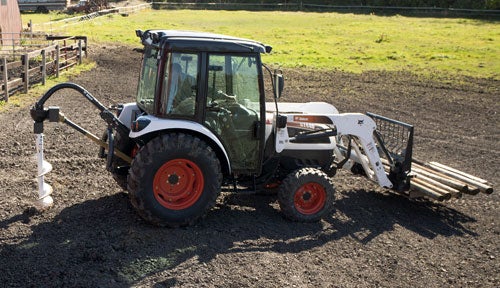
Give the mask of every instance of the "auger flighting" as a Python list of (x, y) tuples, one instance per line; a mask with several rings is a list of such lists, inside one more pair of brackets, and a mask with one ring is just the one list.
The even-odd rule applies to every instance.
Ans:
[(37, 168), (38, 196), (39, 196), (35, 203), (35, 207), (40, 210), (43, 210), (50, 207), (53, 203), (53, 199), (50, 195), (53, 193), (53, 188), (49, 184), (45, 183), (44, 179), (44, 175), (52, 170), (52, 165), (48, 162), (44, 160), (43, 153), (43, 148), (44, 142), (43, 137), (44, 137), (43, 133), (38, 133), (40, 134), (36, 134), (36, 148)]

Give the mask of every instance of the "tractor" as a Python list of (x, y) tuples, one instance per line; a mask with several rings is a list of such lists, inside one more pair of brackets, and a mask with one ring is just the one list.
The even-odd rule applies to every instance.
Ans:
[[(281, 71), (271, 69), (261, 62), (261, 54), (271, 53), (272, 47), (252, 40), (210, 33), (168, 30), (137, 30), (136, 34), (141, 40), (142, 65), (135, 102), (122, 104), (112, 111), (103, 105), (83, 87), (73, 83), (60, 83), (48, 90), (35, 104), (31, 110), (37, 142), (39, 198), (37, 202), (38, 208), (52, 205), (52, 188), (44, 180), (44, 176), (52, 167), (43, 157), (43, 133), (45, 120), (65, 123), (82, 133), (102, 147), (98, 155), (106, 160), (107, 168), (120, 187), (127, 191), (133, 206), (145, 220), (159, 226), (176, 227), (192, 225), (202, 218), (215, 204), (223, 188), (237, 192), (277, 190), (277, 199), (283, 215), (292, 221), (309, 222), (317, 221), (332, 213), (335, 195), (332, 179), (338, 169), (347, 169), (365, 176), (385, 188), (404, 193), (410, 189), (413, 136), (413, 129), (411, 125), (374, 114), (350, 113), (339, 113), (333, 105), (321, 102), (297, 103), (279, 102), (284, 86), (284, 78)], [(60, 89), (75, 89), (99, 109), (101, 118), (108, 124), (102, 137), (97, 137), (71, 121), (56, 107), (44, 107), (44, 102)], [(272, 96), (266, 102), (265, 83), (269, 83)]]

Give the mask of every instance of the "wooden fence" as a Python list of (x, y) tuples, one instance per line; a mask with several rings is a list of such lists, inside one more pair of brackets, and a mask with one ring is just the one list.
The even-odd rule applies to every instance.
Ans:
[(212, 1), (208, 3), (196, 1), (176, 2), (169, 1), (157, 2), (153, 1), (151, 5), (152, 9), (166, 9), (170, 10), (177, 9), (227, 10), (274, 11), (307, 11), (330, 12), (353, 13), (361, 13), (366, 14), (377, 13), (383, 15), (393, 15), (397, 14), (404, 15), (428, 15), (448, 17), (461, 17), (484, 18), (498, 20), (500, 17), (500, 10), (488, 10), (466, 9), (447, 8), (431, 7), (403, 7), (387, 6), (365, 5), (340, 5), (332, 3), (334, 5), (316, 4), (309, 3), (315, 1), (287, 1), (268, 3), (246, 3), (237, 3), (216, 1)]
[(95, 12), (70, 18), (66, 18), (61, 20), (53, 21), (45, 23), (32, 23), (31, 19), (28, 26), (31, 31), (43, 31), (48, 33), (52, 33), (56, 32), (59, 33), (67, 27), (74, 25), (78, 25), (90, 20), (103, 16), (111, 14), (121, 14), (122, 16), (126, 16), (129, 14), (138, 12), (142, 10), (151, 8), (151, 3), (146, 3), (133, 6), (119, 7), (108, 9), (102, 10)]
[(10, 95), (18, 91), (27, 92), (30, 86), (36, 83), (42, 83), (44, 86), (48, 76), (52, 76), (59, 77), (60, 71), (67, 69), (82, 62), (82, 58), (87, 56), (87, 37), (83, 36), (45, 36), (45, 43), (32, 44), (37, 42), (33, 41), (27, 44), (27, 40), (19, 41), (24, 44), (5, 47), (1, 47), (0, 54), (0, 100), (8, 101)]

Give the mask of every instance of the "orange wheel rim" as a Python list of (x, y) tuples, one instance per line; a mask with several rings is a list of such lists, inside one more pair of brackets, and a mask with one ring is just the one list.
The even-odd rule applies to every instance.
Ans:
[(156, 199), (160, 204), (166, 208), (173, 210), (182, 210), (190, 207), (198, 200), (202, 193), (204, 185), (204, 178), (201, 169), (192, 161), (185, 159), (175, 159), (167, 162), (160, 167), (154, 176), (153, 185), (153, 192)]
[(279, 181), (275, 181), (277, 182), (272, 182), (265, 185), (264, 187), (267, 189), (274, 189), (280, 186), (281, 184), (281, 182)]
[(312, 215), (319, 212), (324, 207), (326, 199), (326, 192), (323, 186), (314, 182), (310, 182), (303, 185), (297, 189), (294, 195), (294, 205), (297, 211), (305, 215)]

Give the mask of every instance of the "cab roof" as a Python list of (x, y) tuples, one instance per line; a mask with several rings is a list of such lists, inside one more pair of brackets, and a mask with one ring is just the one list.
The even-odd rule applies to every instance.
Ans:
[(141, 38), (142, 44), (146, 46), (153, 46), (159, 48), (168, 45), (167, 49), (178, 50), (204, 51), (213, 52), (247, 52), (270, 53), (272, 49), (272, 47), (253, 40), (252, 40), (219, 34), (202, 32), (174, 30), (157, 30), (154, 29), (145, 31), (137, 30), (136, 35)]

